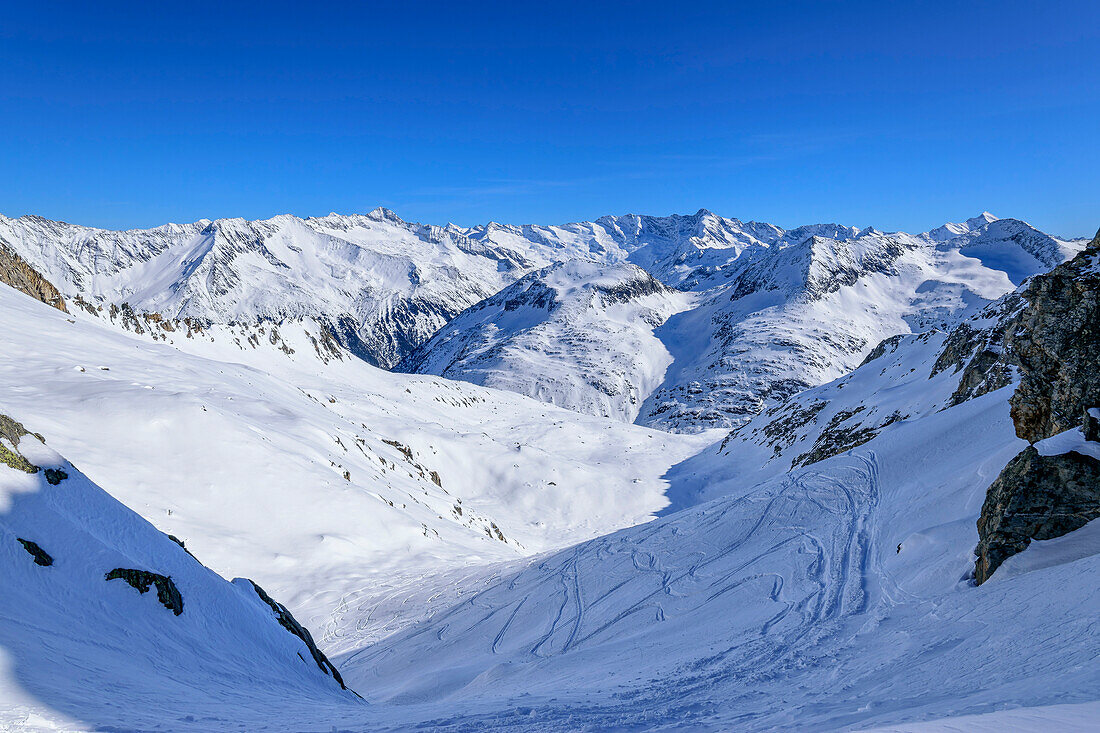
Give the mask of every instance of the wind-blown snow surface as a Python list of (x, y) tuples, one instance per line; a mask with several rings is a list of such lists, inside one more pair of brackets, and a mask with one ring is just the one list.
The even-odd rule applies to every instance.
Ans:
[(973, 563), (974, 523), (988, 483), (1021, 446), (1012, 433), (1003, 390), (904, 426), (846, 454), (637, 528), (617, 532), (515, 570), (476, 595), (419, 625), (342, 659), (345, 672), (380, 703), (447, 703), (436, 723), (509, 725), (524, 729), (619, 728), (686, 725), (706, 729), (834, 728), (980, 712), (1006, 705), (1029, 706), (1097, 700), (1100, 682), (1095, 666), (1100, 640), (1090, 631), (1099, 602), (1100, 547), (1087, 557), (977, 588), (966, 582)]
[(399, 370), (433, 374), (515, 392), (579, 412), (633, 421), (646, 397), (660, 384), (672, 357), (652, 332), (672, 314), (690, 308), (693, 296), (665, 287), (640, 268), (627, 264), (605, 266), (585, 261), (573, 261), (538, 270), (464, 312), (402, 362)]
[[(515, 568), (452, 607), (373, 646), (341, 656), (344, 669), (379, 702), (412, 706), (447, 705), (433, 725), (508, 727), (531, 730), (688, 727), (699, 729), (846, 728), (963, 715), (999, 709), (1095, 701), (1100, 694), (1100, 643), (1091, 631), (1099, 604), (1100, 547), (1090, 532), (1024, 553), (1005, 576), (976, 589), (971, 583), (975, 524), (987, 486), (1021, 447), (1008, 415), (1009, 386), (947, 408), (960, 380), (957, 370), (934, 370), (946, 333), (904, 337), (849, 376), (818, 388), (733, 433), (719, 451), (706, 451), (671, 472), (675, 512), (652, 523), (618, 532)], [(874, 428), (866, 443), (833, 458), (788, 472), (791, 459), (810, 449), (825, 431), (849, 421)]]

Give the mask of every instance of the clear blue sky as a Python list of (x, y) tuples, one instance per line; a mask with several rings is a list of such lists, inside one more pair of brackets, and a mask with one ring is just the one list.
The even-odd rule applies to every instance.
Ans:
[(703, 206), (722, 214), (788, 226), (824, 221), (916, 231), (990, 210), (1062, 235), (1091, 235), (1100, 224), (1100, 2), (895, 2), (565, 3), (233, 3), (6, 3), (0, 27), (0, 214), (31, 214), (117, 229), (227, 216), (315, 215), (388, 206), (406, 218), (435, 223), (558, 223), (613, 213), (689, 213)]

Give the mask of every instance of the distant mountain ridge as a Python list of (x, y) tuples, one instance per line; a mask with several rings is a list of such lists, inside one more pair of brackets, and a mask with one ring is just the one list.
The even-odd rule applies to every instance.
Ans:
[(227, 219), (120, 232), (83, 227), (32, 217), (0, 218), (0, 240), (21, 255), (68, 296), (80, 295), (95, 304), (130, 304), (136, 311), (157, 312), (168, 318), (189, 318), (209, 323), (245, 323), (313, 318), (327, 321), (349, 349), (371, 362), (388, 368), (450, 318), (541, 263), (504, 247), (491, 247), (444, 228), (405, 223), (387, 210), (378, 209), (366, 215), (307, 218), (280, 216), (262, 221)]
[[(573, 273), (575, 288), (624, 261), (640, 267), (666, 285), (691, 294), (691, 304), (657, 322), (637, 318), (631, 325), (665, 348), (635, 349), (629, 370), (648, 373), (664, 369), (664, 378), (614, 390), (642, 396), (644, 402), (618, 414), (646, 425), (677, 431), (736, 427), (772, 403), (851, 371), (885, 337), (934, 327), (950, 328), (967, 314), (1009, 292), (1028, 276), (1049, 270), (1082, 249), (1084, 242), (1059, 240), (1015, 219), (998, 219), (989, 214), (915, 235), (822, 223), (785, 231), (774, 225), (726, 219), (702, 209), (694, 215), (665, 217), (604, 217), (594, 222), (556, 227), (482, 227), (469, 235), (518, 250), (525, 240), (573, 254), (597, 253), (606, 268)], [(563, 317), (546, 313), (544, 318), (512, 324), (510, 334), (499, 319), (455, 318), (403, 363), (402, 368), (507, 388), (560, 404), (589, 405), (584, 411), (609, 414), (598, 393), (605, 390), (607, 379), (593, 379), (585, 398), (575, 391), (567, 399), (552, 385), (584, 383), (584, 375), (602, 371), (575, 365), (569, 378), (561, 375), (563, 344), (531, 338), (532, 331), (544, 332)], [(617, 352), (610, 336), (592, 328), (584, 350), (597, 351), (592, 341), (604, 337), (606, 352)], [(489, 341), (494, 355), (510, 355), (494, 361), (485, 357)], [(590, 309), (579, 321), (601, 319)], [(558, 288), (565, 272), (553, 273)]]
[[(914, 236), (825, 223), (787, 230), (772, 224), (720, 217), (704, 209), (690, 215), (655, 216), (625, 215), (557, 226), (488, 224), (470, 228), (413, 224), (382, 207), (366, 215), (280, 216), (265, 220), (221, 219), (118, 232), (55, 222), (34, 216), (0, 219), (0, 244), (21, 256), (70, 300), (79, 298), (100, 306), (128, 304), (134, 312), (207, 324), (305, 323), (374, 365), (449, 376), (508, 389), (598, 415), (614, 415), (664, 429), (692, 431), (735, 426), (771, 401), (829, 380), (854, 367), (879, 340), (922, 323), (948, 325), (969, 309), (996, 299), (1030, 275), (1050, 269), (1082, 249), (1084, 242), (1054, 239), (1023, 222), (987, 214)], [(564, 290), (584, 289), (597, 281), (632, 279), (629, 267), (639, 268), (662, 286), (694, 295), (665, 294), (661, 305), (610, 314), (593, 300), (520, 327), (485, 321), (485, 301), (523, 278), (552, 276)], [(458, 318), (484, 300), (481, 315)], [(429, 355), (443, 343), (463, 348)], [(600, 361), (601, 349), (618, 356)]]

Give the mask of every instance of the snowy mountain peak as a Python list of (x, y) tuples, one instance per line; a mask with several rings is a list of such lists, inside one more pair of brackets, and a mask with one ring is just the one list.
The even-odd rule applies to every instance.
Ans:
[(381, 221), (389, 221), (400, 224), (404, 222), (395, 212), (387, 208), (379, 206), (377, 207), (367, 214), (367, 217), (373, 219)]
[(958, 248), (960, 253), (981, 260), (985, 266), (1005, 272), (1013, 284), (1020, 285), (1027, 277), (1049, 270), (1076, 255), (1083, 247), (1084, 241), (1069, 242), (1057, 239), (1036, 229), (1024, 221), (1009, 218), (990, 221), (949, 241), (950, 245)]
[(998, 220), (996, 216), (986, 211), (963, 222), (954, 223), (950, 222), (928, 232), (928, 236), (936, 241), (945, 241), (953, 238), (979, 229), (988, 224)]

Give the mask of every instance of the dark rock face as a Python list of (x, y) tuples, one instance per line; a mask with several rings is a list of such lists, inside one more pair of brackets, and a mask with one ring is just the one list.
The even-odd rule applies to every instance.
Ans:
[(979, 584), (985, 582), (1006, 558), (1027, 548), (1032, 539), (1044, 540), (1058, 537), (1084, 526), (1087, 522), (1100, 516), (1100, 461), (1074, 452), (1053, 456), (1041, 456), (1034, 447), (1028, 447), (1011, 461), (989, 488), (978, 522), (980, 541), (977, 548), (976, 579)]
[(55, 560), (47, 553), (35, 542), (21, 538), (16, 539), (32, 557), (37, 565), (44, 566), (51, 566)]
[(116, 568), (105, 574), (105, 580), (122, 579), (143, 594), (147, 592), (151, 586), (156, 586), (158, 599), (164, 606), (178, 616), (183, 612), (183, 602), (181, 594), (170, 577), (147, 571), (132, 569)]
[(21, 257), (8, 247), (0, 245), (0, 282), (10, 286), (40, 301), (67, 313), (68, 311), (64, 301), (56, 287), (48, 281), (36, 270)]
[[(1095, 440), (1100, 431), (1095, 409), (1100, 403), (1100, 232), (1082, 254), (1044, 275), (1035, 277), (1024, 296), (1028, 304), (1005, 331), (1003, 347), (1019, 370), (1021, 381), (1010, 401), (1017, 436), (1032, 443), (1081, 426), (1086, 439)], [(1011, 461), (989, 488), (978, 522), (979, 540), (975, 576), (979, 584), (988, 579), (1004, 559), (1025, 549), (1032, 539), (1052, 539), (1077, 529), (1100, 515), (1100, 460), (1073, 452), (1043, 457), (1032, 445)]]
[(1100, 442), (1100, 409), (1092, 408), (1085, 411), (1083, 431), (1086, 440)]
[(661, 283), (647, 273), (636, 278), (614, 285), (598, 285), (593, 289), (602, 295), (606, 303), (624, 303), (650, 295), (674, 290)]
[(1075, 258), (1047, 274), (1035, 277), (1025, 296), (1029, 304), (1022, 314), (1012, 348), (1021, 370), (1021, 383), (1011, 399), (1013, 418), (1018, 436), (1033, 443), (1082, 424), (1085, 408), (1100, 405), (1100, 285), (1100, 232), (1087, 249)]
[(883, 356), (888, 353), (894, 353), (901, 342), (905, 338), (905, 334), (899, 334), (885, 339), (872, 349), (864, 359), (859, 366), (862, 366)]
[(188, 554), (188, 555), (197, 560), (195, 557), (186, 546), (183, 540), (173, 535), (169, 534), (166, 536), (175, 543)]
[(309, 631), (300, 625), (287, 608), (273, 599), (257, 584), (249, 579), (248, 581), (262, 601), (273, 610), (280, 625), (289, 632), (301, 639), (309, 650), (315, 662), (323, 672), (332, 676), (342, 689), (347, 689), (338, 670), (316, 646)]

